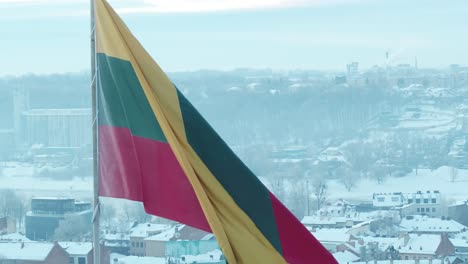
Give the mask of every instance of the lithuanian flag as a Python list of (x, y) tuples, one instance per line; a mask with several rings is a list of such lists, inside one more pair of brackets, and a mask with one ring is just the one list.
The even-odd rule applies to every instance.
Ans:
[(223, 252), (229, 263), (315, 263), (320, 264), (337, 263), (333, 258), (310, 233), (255, 176), (232, 151), (174, 85), (132, 34), (117, 14), (105, 0), (95, 0), (96, 59), (97, 65), (99, 163), (99, 195), (143, 202), (147, 212), (214, 233)]

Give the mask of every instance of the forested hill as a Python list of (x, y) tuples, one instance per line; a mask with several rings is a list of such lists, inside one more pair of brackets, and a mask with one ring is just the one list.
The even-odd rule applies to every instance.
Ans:
[[(384, 105), (396, 104), (399, 98), (379, 87), (349, 87), (345, 85), (335, 85), (333, 78), (324, 73), (308, 71), (281, 73), (276, 73), (269, 70), (253, 70), (244, 69), (227, 72), (213, 71), (202, 71), (170, 74), (171, 79), (208, 120), (223, 136), (231, 145), (299, 140), (307, 141), (322, 136), (330, 137), (348, 135), (359, 131), (373, 115), (381, 111)], [(68, 108), (91, 107), (90, 78), (88, 73), (74, 73), (72, 74), (57, 74), (44, 76), (26, 75), (21, 77), (0, 79), (0, 118), (4, 127), (8, 127), (11, 122), (13, 90), (18, 87), (29, 89), (31, 108)]]

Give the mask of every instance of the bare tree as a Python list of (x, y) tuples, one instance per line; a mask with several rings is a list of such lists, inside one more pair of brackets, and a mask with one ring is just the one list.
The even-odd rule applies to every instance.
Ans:
[(328, 187), (325, 179), (321, 177), (317, 177), (312, 180), (312, 191), (316, 199), (317, 205), (317, 210), (320, 210), (327, 198), (328, 193), (327, 192)]
[(102, 203), (101, 206), (101, 218), (104, 223), (104, 225), (110, 226), (113, 224), (111, 223), (113, 219), (116, 215), (116, 211), (114, 207), (110, 204), (106, 204)]
[(15, 218), (20, 224), (20, 229), (21, 227), (22, 220), (24, 217), (27, 209), (26, 200), (21, 197), (14, 191), (9, 189), (0, 190), (0, 216), (9, 216)]
[(147, 222), (151, 220), (151, 215), (147, 214), (142, 203), (134, 202), (127, 202), (122, 208), (124, 214), (128, 222), (132, 221), (136, 221), (142, 223)]
[(271, 183), (270, 186), (271, 191), (280, 201), (284, 202), (285, 198), (285, 189), (284, 178), (280, 176), (276, 177), (272, 177), (271, 179), (269, 179)]
[(450, 173), (449, 171), (450, 179), (450, 180), (452, 183), (456, 181), (458, 177), (458, 169), (455, 167), (450, 167)]
[(90, 237), (90, 231), (91, 227), (89, 223), (83, 219), (83, 217), (75, 215), (69, 215), (59, 222), (59, 226), (55, 230), (54, 235), (54, 239), (60, 241), (77, 241), (88, 240)]
[(344, 170), (342, 175), (341, 176), (341, 181), (349, 193), (354, 187), (355, 187), (359, 178), (359, 174), (356, 172), (349, 169), (345, 169), (347, 170)]
[(302, 219), (307, 210), (307, 202), (306, 198), (307, 198), (306, 186), (305, 186), (303, 181), (296, 181), (298, 182), (292, 184), (293, 188), (290, 192), (287, 193), (287, 206), (291, 211), (298, 219)]

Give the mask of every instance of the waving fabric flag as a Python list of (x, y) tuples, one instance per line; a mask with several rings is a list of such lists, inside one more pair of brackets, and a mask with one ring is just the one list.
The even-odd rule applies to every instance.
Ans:
[(105, 0), (95, 0), (96, 53), (98, 94), (99, 178), (99, 195), (143, 202), (148, 213), (174, 220), (206, 231), (213, 232), (226, 258), (229, 263), (316, 263), (321, 264), (336, 263), (332, 256), (310, 233), (267, 189), (230, 149), (190, 103), (179, 91), (131, 33), (117, 14)]

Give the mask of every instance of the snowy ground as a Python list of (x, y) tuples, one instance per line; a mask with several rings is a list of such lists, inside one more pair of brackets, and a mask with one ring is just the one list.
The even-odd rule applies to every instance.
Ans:
[(458, 170), (458, 174), (457, 179), (453, 182), (450, 181), (450, 167), (443, 166), (433, 171), (426, 169), (419, 169), (417, 176), (414, 172), (404, 177), (392, 178), (388, 178), (381, 184), (377, 184), (376, 180), (367, 179), (363, 179), (358, 182), (355, 188), (348, 192), (341, 182), (335, 180), (329, 182), (329, 197), (333, 200), (342, 198), (348, 200), (372, 201), (372, 193), (391, 192), (402, 192), (409, 193), (418, 191), (437, 190), (441, 192), (449, 202), (455, 200), (464, 200), (468, 199), (468, 170)]
[(426, 106), (421, 108), (421, 112), (407, 112), (403, 114), (400, 118), (400, 122), (396, 129), (423, 130), (427, 130), (427, 132), (438, 134), (449, 131), (456, 127), (456, 113), (452, 111), (445, 111), (441, 110), (431, 107)]
[[(381, 184), (377, 184), (376, 180), (372, 179), (361, 179), (351, 191), (347, 191), (343, 184), (338, 180), (331, 180), (328, 184), (329, 187), (328, 192), (330, 200), (344, 199), (352, 201), (370, 201), (374, 192), (378, 193), (383, 192), (411, 192), (432, 190), (438, 190), (446, 197), (447, 201), (456, 200), (464, 200), (468, 199), (468, 170), (458, 170), (458, 175), (455, 181), (451, 183), (450, 176), (450, 168), (445, 166), (433, 171), (426, 169), (419, 169), (417, 175), (413, 172), (404, 177), (392, 178), (388, 178)], [(22, 164), (17, 164), (3, 169), (3, 176), (0, 177), (0, 189), (11, 189), (21, 191), (28, 195), (35, 196), (51, 195), (62, 196), (73, 196), (77, 198), (91, 197), (93, 183), (91, 177), (83, 178), (76, 178), (68, 180), (56, 180), (34, 176), (34, 166)], [(262, 180), (267, 186), (271, 185), (267, 179), (262, 178)], [(286, 189), (294, 188), (288, 184), (285, 184)]]
[(10, 189), (22, 192), (29, 196), (41, 196), (45, 195), (64, 196), (72, 196), (76, 198), (91, 197), (92, 195), (92, 190), (93, 182), (91, 177), (80, 178), (76, 178), (65, 180), (53, 180), (55, 179), (37, 177), (35, 174), (37, 167), (26, 163), (20, 163), (11, 162), (3, 164), (0, 179), (0, 189)]

